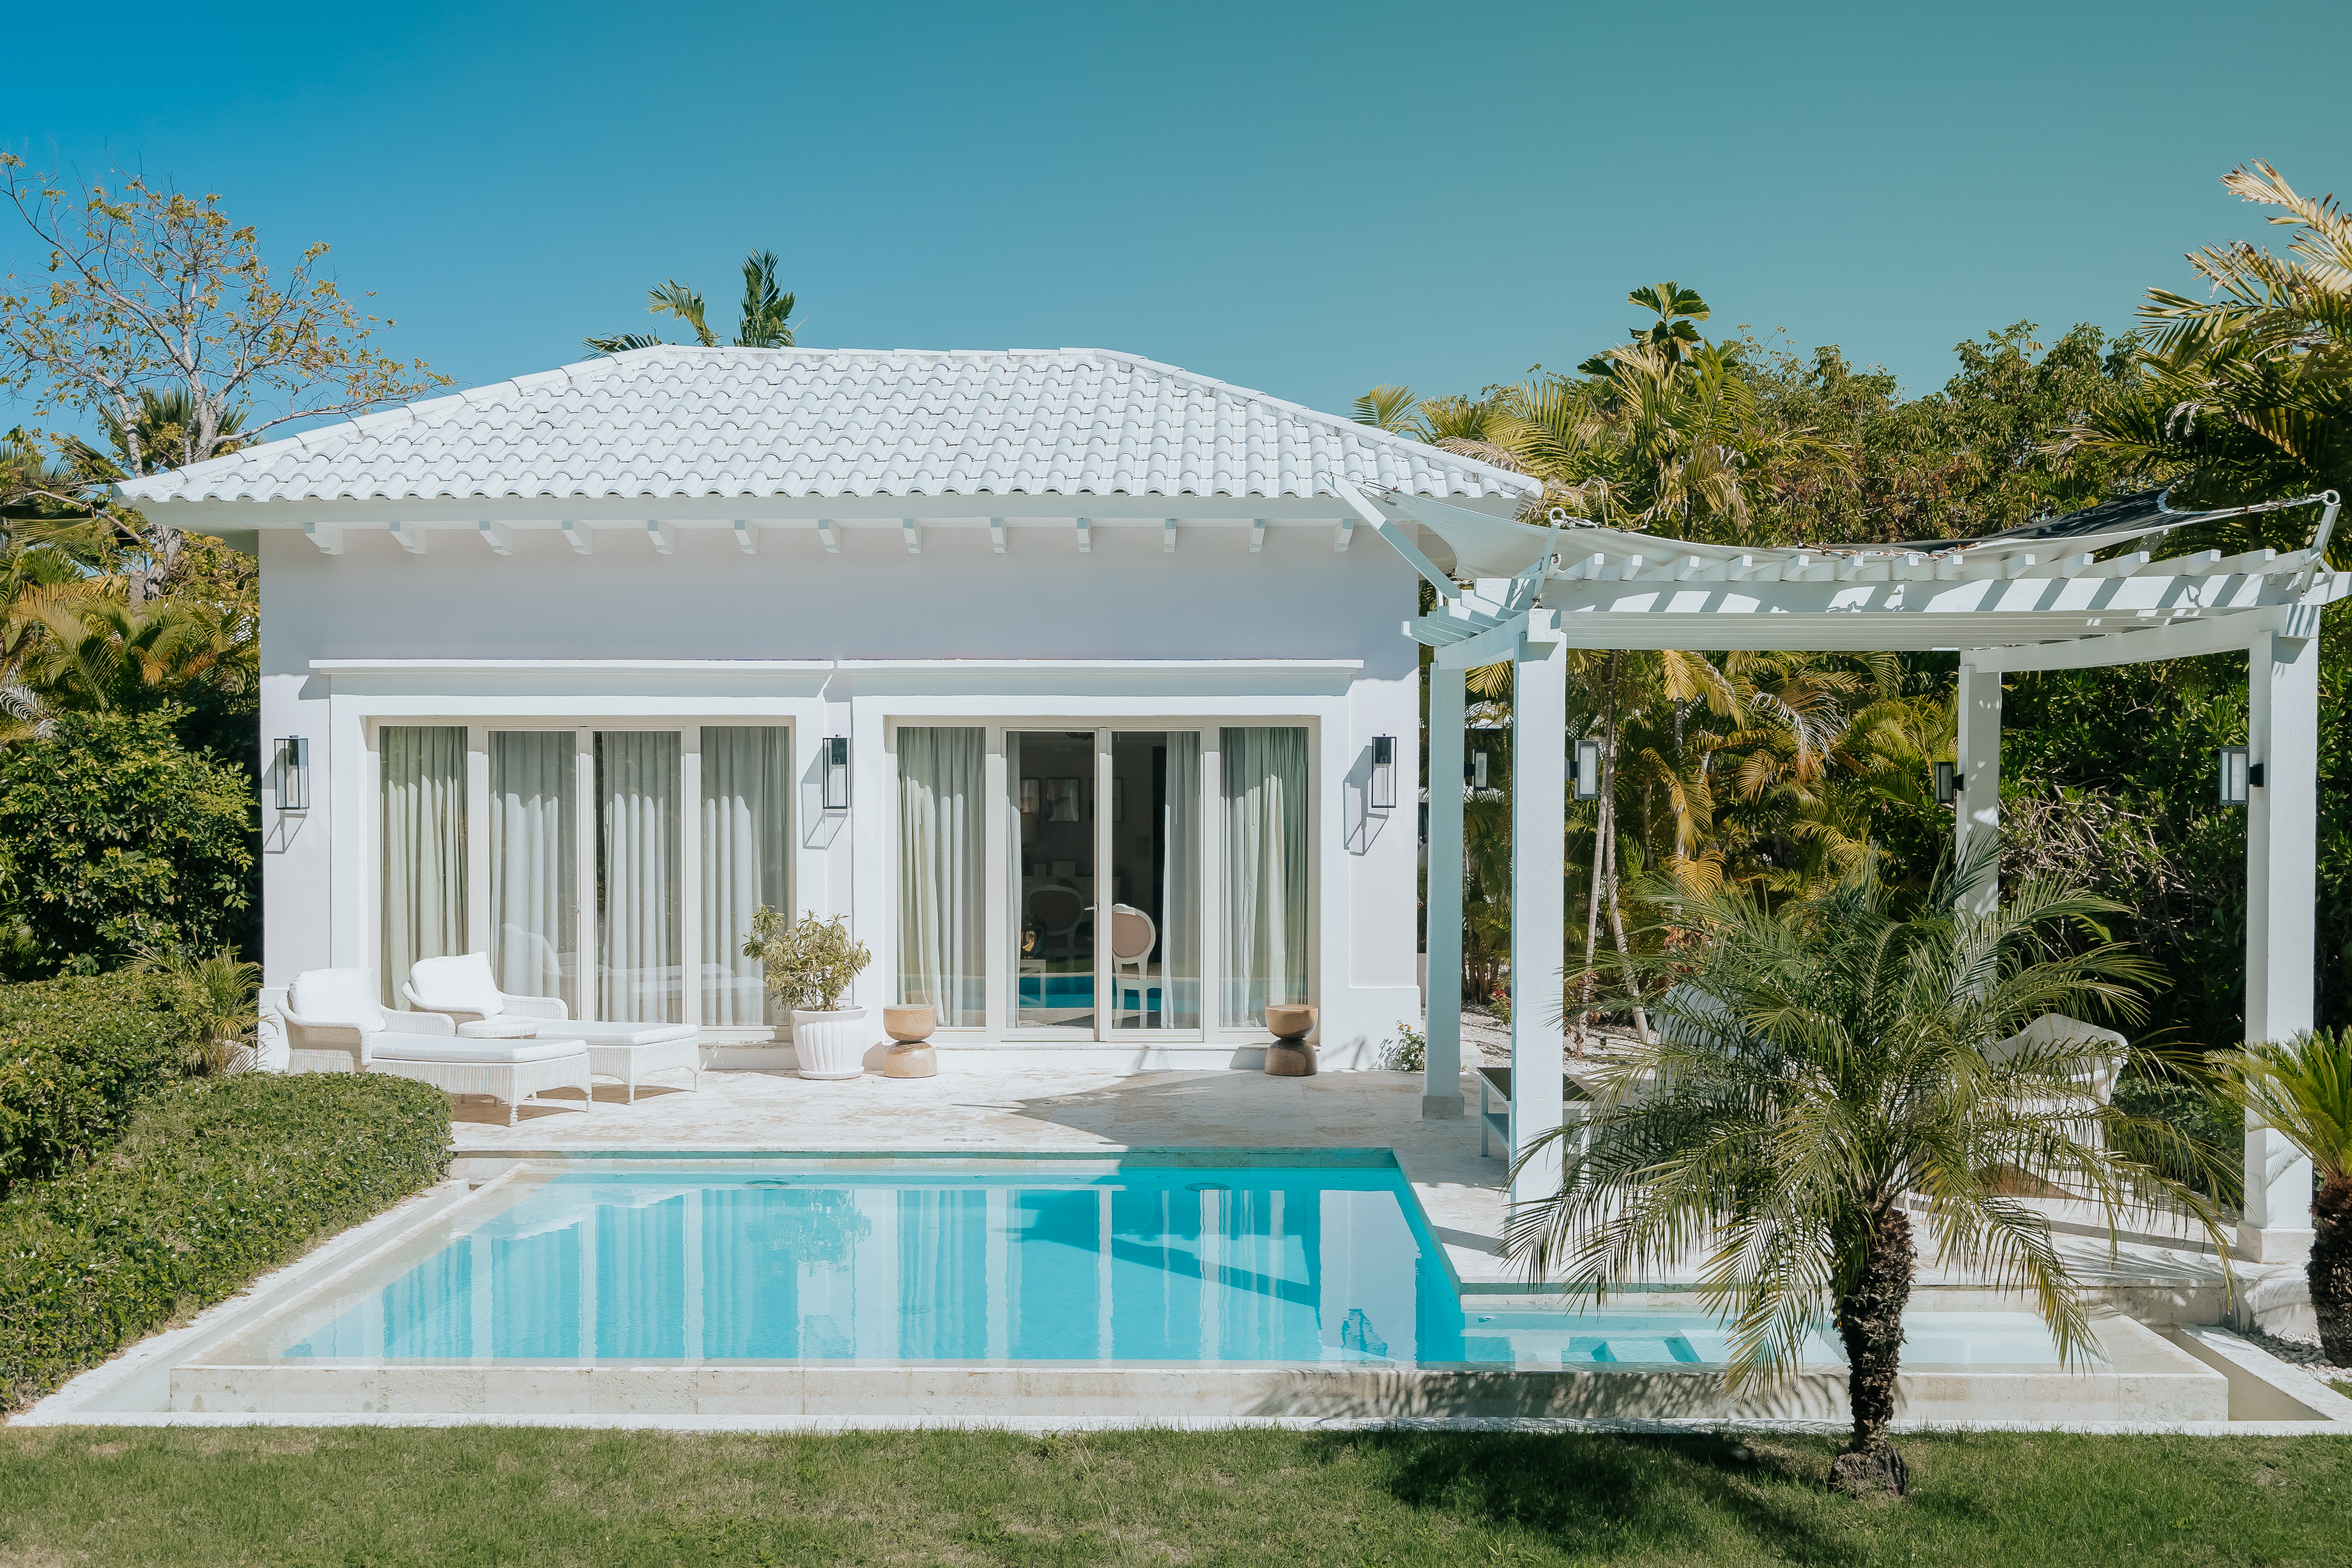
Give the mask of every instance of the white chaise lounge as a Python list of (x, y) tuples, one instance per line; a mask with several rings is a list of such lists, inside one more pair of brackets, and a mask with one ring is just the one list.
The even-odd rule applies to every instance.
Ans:
[(657, 1071), (691, 1071), (694, 1088), (698, 1092), (701, 1060), (698, 1031), (690, 1025), (569, 1019), (567, 1005), (560, 998), (503, 993), (497, 986), (487, 954), (478, 952), (416, 961), (404, 992), (414, 1007), (450, 1018), (462, 1034), (470, 1030), (521, 1030), (531, 1028), (584, 1040), (594, 1074), (621, 1082), (628, 1103), (633, 1103), (636, 1086)]
[(289, 989), (283, 1013), (289, 1048), (288, 1071), (373, 1071), (429, 1082), (451, 1094), (484, 1094), (497, 1099), (508, 1106), (508, 1124), (514, 1125), (521, 1100), (556, 1087), (581, 1089), (583, 1112), (593, 1103), (592, 1068), (585, 1042), (576, 1038), (517, 1038), (511, 1030), (467, 1036), (446, 1015), (429, 1012), (391, 1016), (376, 1002), (373, 975), (362, 969), (320, 969), (299, 974)]

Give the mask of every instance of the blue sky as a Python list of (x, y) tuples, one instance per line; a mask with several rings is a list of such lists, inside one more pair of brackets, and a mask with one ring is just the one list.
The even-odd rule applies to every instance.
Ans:
[[(399, 319), (392, 345), (472, 384), (581, 359), (583, 331), (664, 329), (642, 310), (646, 286), (670, 275), (700, 285), (730, 323), (740, 256), (757, 245), (780, 251), (812, 346), (964, 348), (1095, 346), (1133, 351), (1337, 412), (1376, 382), (1454, 392), (1575, 363), (1633, 323), (1626, 289), (1668, 277), (1705, 292), (1720, 331), (1744, 322), (1891, 368), (1914, 392), (1944, 381), (1955, 340), (2018, 320), (2122, 329), (2147, 285), (2184, 283), (2183, 250), (2260, 229), (2216, 181), (2235, 162), (2266, 156), (2306, 190), (2352, 186), (2352, 133), (2325, 73), (2352, 45), (2352, 5), (1679, 5), (1200, 4), (1187, 6), (581, 4), (361, 7), (38, 6), (14, 17), (0, 140), (37, 162), (100, 176), (111, 162), (221, 194), (279, 256), (326, 239), (341, 280)], [(0, 267), (38, 266), (22, 234), (0, 231)]]

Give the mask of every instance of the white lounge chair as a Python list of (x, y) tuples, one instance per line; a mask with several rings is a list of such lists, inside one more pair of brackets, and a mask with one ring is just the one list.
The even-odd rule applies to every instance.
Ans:
[(428, 1082), (449, 1094), (488, 1094), (509, 1106), (508, 1125), (514, 1125), (521, 1100), (551, 1088), (578, 1087), (583, 1092), (582, 1111), (593, 1103), (591, 1061), (586, 1042), (575, 1038), (518, 1038), (512, 1030), (463, 1036), (452, 1019), (436, 1012), (388, 1015), (376, 1001), (373, 974), (362, 969), (320, 969), (299, 974), (289, 988), (282, 1014), (289, 1051), (289, 1071), (370, 1071)]
[(584, 1040), (594, 1074), (620, 1081), (631, 1104), (638, 1083), (657, 1072), (688, 1070), (698, 1092), (701, 1060), (698, 1031), (690, 1025), (569, 1019), (567, 1005), (560, 998), (508, 994), (499, 990), (486, 953), (477, 952), (415, 962), (404, 992), (414, 1007), (450, 1018), (461, 1033), (478, 1029), (534, 1027)]

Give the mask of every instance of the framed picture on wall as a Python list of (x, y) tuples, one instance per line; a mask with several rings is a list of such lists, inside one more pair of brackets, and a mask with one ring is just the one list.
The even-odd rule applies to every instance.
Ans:
[(1039, 811), (1042, 800), (1042, 780), (1034, 776), (1020, 779), (1019, 798), (1019, 810), (1023, 814), (1034, 815)]
[(1078, 822), (1085, 820), (1083, 806), (1084, 778), (1074, 777), (1044, 779), (1046, 815), (1044, 820), (1052, 822)]

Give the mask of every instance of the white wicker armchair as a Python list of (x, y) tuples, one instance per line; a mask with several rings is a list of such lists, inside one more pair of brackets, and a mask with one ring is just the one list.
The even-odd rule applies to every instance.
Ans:
[(289, 1043), (289, 1071), (374, 1071), (429, 1082), (452, 1094), (484, 1094), (506, 1103), (510, 1126), (524, 1098), (558, 1087), (576, 1087), (582, 1092), (581, 1111), (593, 1103), (587, 1046), (578, 1039), (460, 1039), (454, 1019), (435, 1011), (406, 1014), (398, 1030), (375, 999), (373, 975), (360, 968), (305, 971), (289, 988), (280, 1014)]

